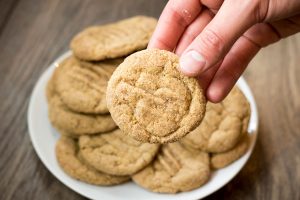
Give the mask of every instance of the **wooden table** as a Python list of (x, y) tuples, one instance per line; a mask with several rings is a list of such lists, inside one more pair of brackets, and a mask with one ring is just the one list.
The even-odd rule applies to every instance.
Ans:
[[(148, 15), (158, 17), (166, 2), (161, 0), (63, 0), (0, 0), (0, 153), (0, 199), (85, 199), (58, 181), (44, 166), (35, 153), (29, 138), (26, 117), (29, 98), (34, 85), (41, 74), (53, 60), (67, 50), (72, 36), (85, 27), (90, 25), (104, 23), (139, 14)], [(240, 173), (228, 184), (206, 199), (300, 199), (300, 63), (300, 35), (296, 35), (264, 49), (259, 54), (253, 61), (246, 72), (245, 76), (253, 91), (257, 102), (260, 115), (260, 122), (258, 140), (252, 156)]]

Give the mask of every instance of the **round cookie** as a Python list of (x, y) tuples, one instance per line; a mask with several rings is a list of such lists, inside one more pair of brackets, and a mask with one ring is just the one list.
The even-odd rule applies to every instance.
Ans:
[(75, 134), (70, 132), (68, 132), (64, 130), (56, 128), (57, 132), (62, 136), (70, 137), (74, 139), (77, 139), (81, 136), (79, 134)]
[(248, 135), (249, 134), (244, 134), (244, 135), (240, 140), (236, 146), (232, 149), (228, 151), (220, 153), (215, 153), (211, 155), (211, 167), (215, 169), (223, 168), (227, 166), (235, 161), (244, 155), (247, 151), (249, 145), (249, 141), (250, 139)]
[(119, 184), (127, 181), (131, 178), (127, 176), (119, 176), (109, 175), (101, 172), (88, 165), (81, 160), (81, 156), (78, 153), (78, 144), (73, 139), (66, 137), (62, 136), (58, 141), (56, 145), (56, 155), (58, 163), (67, 174), (76, 179), (92, 184), (101, 185), (106, 186)]
[(46, 87), (46, 97), (48, 104), (50, 100), (55, 94), (56, 93), (55, 88), (54, 82), (55, 76), (57, 69), (58, 68), (56, 68), (53, 73), (51, 77), (48, 81)]
[(66, 131), (67, 132), (76, 134), (80, 135), (85, 134), (92, 134), (105, 132), (110, 131), (116, 128), (116, 125), (110, 115), (91, 115), (76, 113), (68, 109), (62, 102), (59, 96), (55, 95), (50, 99), (48, 108), (48, 112), (49, 118), (51, 122), (57, 129)]
[(114, 120), (123, 132), (130, 135), (136, 139), (143, 142), (158, 143), (164, 143), (177, 141), (199, 125), (205, 113), (206, 100), (196, 78), (188, 77), (180, 73), (177, 68), (179, 67), (178, 56), (170, 52), (156, 49), (148, 49), (133, 54), (126, 58), (122, 64), (121, 63), (109, 80), (107, 91), (107, 106)]
[(116, 68), (124, 59), (117, 59), (94, 63), (80, 61), (73, 57), (70, 57), (61, 62), (55, 73), (55, 81), (54, 79), (55, 88), (61, 99), (66, 106), (72, 110), (76, 112), (98, 114), (105, 114), (109, 112), (106, 105), (106, 91), (107, 83), (111, 75)]
[(193, 131), (183, 138), (180, 142), (184, 144), (193, 148), (209, 152), (217, 153), (226, 151), (234, 147), (245, 132), (247, 132), (250, 114), (250, 106), (247, 100), (244, 96), (242, 92), (236, 87), (234, 87), (227, 97), (220, 103), (216, 104), (211, 103), (207, 103), (206, 112), (205, 116), (201, 124)]
[(208, 153), (203, 152), (186, 148), (182, 144), (178, 143), (171, 143), (163, 145), (156, 158), (152, 163), (142, 170), (136, 174), (132, 176), (132, 180), (139, 185), (149, 190), (154, 192), (167, 193), (174, 193), (188, 191), (192, 190), (201, 186), (209, 179), (210, 175), (209, 158)]
[(154, 158), (159, 149), (159, 145), (157, 144), (141, 143), (137, 141), (130, 137), (123, 134), (120, 129), (116, 129), (116, 130), (110, 133), (103, 134), (92, 136), (81, 136), (79, 140), (80, 151), (83, 157), (90, 165), (99, 170), (109, 174), (120, 175), (130, 175), (135, 173), (143, 168), (151, 162)]
[(101, 26), (96, 26), (90, 27), (84, 30), (75, 36), (71, 42), (71, 48), (75, 56), (83, 60), (103, 60), (109, 58), (115, 58), (122, 57), (128, 55), (133, 52), (139, 50), (146, 48), (147, 45), (154, 30), (157, 23), (157, 20), (151, 17), (141, 16), (136, 16), (131, 18), (119, 21), (120, 22), (105, 25)]

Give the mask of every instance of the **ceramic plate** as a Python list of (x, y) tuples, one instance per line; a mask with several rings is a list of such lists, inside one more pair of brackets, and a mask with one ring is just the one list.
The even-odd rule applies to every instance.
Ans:
[(249, 87), (244, 79), (245, 78), (240, 78), (237, 85), (245, 95), (250, 103), (251, 107), (251, 113), (249, 129), (249, 133), (251, 137), (251, 142), (250, 147), (245, 155), (227, 167), (213, 172), (211, 178), (206, 184), (199, 188), (189, 192), (185, 192), (177, 194), (160, 194), (150, 192), (138, 186), (132, 182), (110, 187), (95, 186), (78, 181), (65, 174), (56, 161), (55, 152), (55, 144), (59, 137), (59, 135), (49, 122), (47, 111), (47, 105), (45, 93), (46, 85), (54, 70), (62, 60), (71, 55), (71, 52), (66, 52), (51, 64), (47, 70), (41, 76), (35, 86), (31, 96), (28, 111), (28, 121), (29, 133), (35, 150), (40, 159), (52, 174), (65, 185), (80, 194), (88, 198), (97, 200), (102, 199), (110, 200), (125, 199), (161, 200), (170, 199), (174, 200), (183, 199), (187, 200), (192, 199), (200, 199), (214, 192), (226, 184), (240, 171), (247, 161), (254, 147), (257, 136), (258, 122), (258, 114), (254, 98)]

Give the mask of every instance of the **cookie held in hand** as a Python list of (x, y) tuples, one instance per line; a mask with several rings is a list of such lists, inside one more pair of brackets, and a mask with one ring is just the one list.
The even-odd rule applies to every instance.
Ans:
[(168, 51), (153, 49), (149, 49), (134, 53), (125, 59), (123, 63), (118, 67), (109, 80), (107, 91), (107, 106), (114, 120), (123, 132), (142, 142), (161, 143), (175, 142), (193, 130), (200, 124), (205, 112), (206, 102), (203, 91), (199, 85), (196, 78), (188, 77), (182, 74), (178, 71), (179, 65), (179, 60), (178, 56)]

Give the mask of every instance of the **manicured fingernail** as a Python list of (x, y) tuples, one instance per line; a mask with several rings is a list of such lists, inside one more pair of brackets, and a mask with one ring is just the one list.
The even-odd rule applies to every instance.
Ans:
[(181, 56), (180, 61), (180, 70), (185, 74), (193, 76), (198, 75), (203, 71), (204, 71), (204, 67), (206, 62), (201, 54), (200, 55), (197, 51), (191, 50), (193, 51), (190, 51)]

